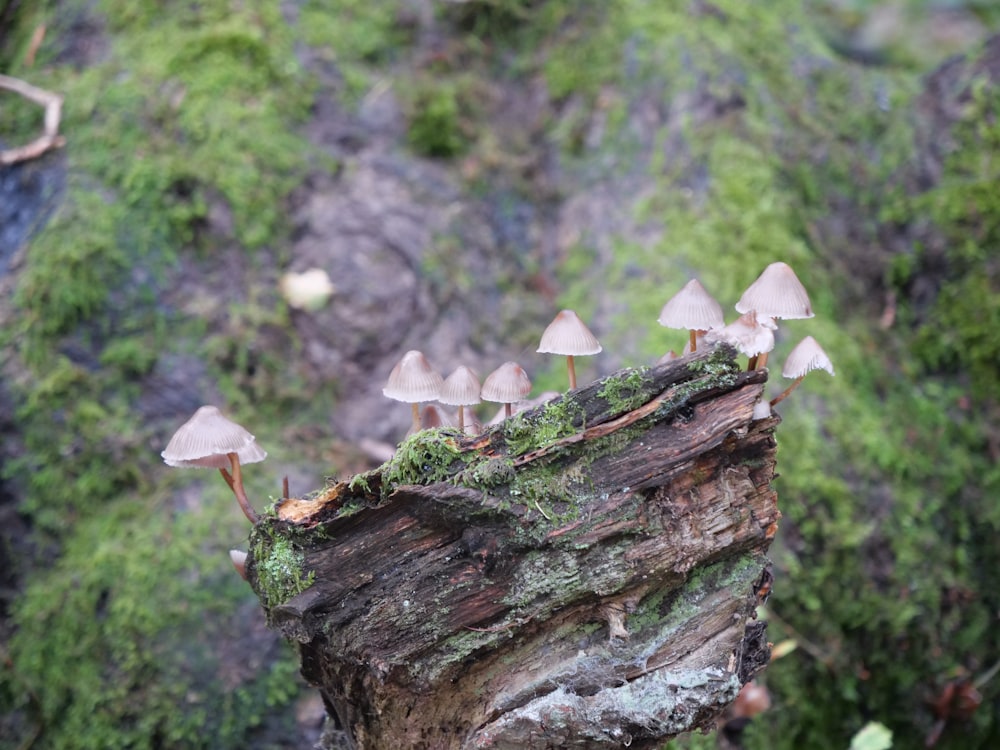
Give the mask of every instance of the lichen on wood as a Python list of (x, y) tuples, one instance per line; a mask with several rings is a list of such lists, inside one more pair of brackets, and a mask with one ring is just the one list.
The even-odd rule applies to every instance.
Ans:
[[(752, 421), (753, 405), (761, 399), (767, 371), (741, 372), (731, 349), (723, 346), (652, 368), (625, 370), (510, 418), (476, 437), (447, 430), (426, 430), (404, 441), (391, 461), (372, 471), (332, 485), (310, 498), (284, 500), (254, 528), (247, 571), (272, 627), (300, 644), (303, 675), (320, 689), (345, 746), (371, 748), (396, 745), (416, 748), (653, 747), (681, 732), (709, 726), (768, 657), (763, 625), (754, 621), (758, 586), (766, 574), (766, 552), (780, 517), (773, 488), (776, 418)], [(283, 597), (272, 558), (280, 542), (296, 562)]]

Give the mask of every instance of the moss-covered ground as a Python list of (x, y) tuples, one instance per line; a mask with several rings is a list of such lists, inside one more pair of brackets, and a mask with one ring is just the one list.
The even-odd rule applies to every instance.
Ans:
[[(639, 91), (658, 91), (663, 101), (696, 89), (726, 113), (707, 119), (681, 111), (675, 131), (651, 134), (657, 143), (680, 137), (684, 147), (640, 166), (658, 188), (623, 208), (637, 223), (663, 229), (655, 243), (617, 238), (613, 262), (592, 273), (599, 252), (582, 237), (559, 265), (560, 302), (588, 318), (599, 288), (623, 301), (606, 338), (632, 341), (637, 365), (683, 345), (685, 334), (656, 327), (658, 307), (694, 274), (727, 308), (772, 259), (791, 262), (811, 293), (817, 318), (781, 326), (774, 363), (806, 332), (817, 338), (835, 361), (837, 377), (815, 372), (781, 407), (779, 494), (784, 520), (773, 550), (776, 581), (768, 612), (772, 640), (799, 643), (763, 675), (775, 706), (746, 732), (750, 748), (844, 747), (870, 717), (891, 726), (898, 747), (921, 746), (934, 720), (926, 704), (949, 680), (983, 675), (998, 659), (1000, 523), (998, 452), (1000, 333), (998, 89), (973, 78), (937, 182), (928, 187), (910, 179), (921, 137), (911, 117), (923, 70), (912, 64), (864, 67), (838, 57), (799, 3), (783, 0), (762, 7), (738, 0), (693, 4), (503, 0), (435, 8), (454, 43), (420, 65), (407, 65), (420, 25), (389, 0), (312, 0), (284, 7), (263, 0), (157, 3), (146, 0), (51, 0), (20, 4), (1, 40), (0, 70), (65, 94), (63, 132), (72, 132), (65, 201), (25, 254), (0, 350), (19, 433), (2, 470), (32, 537), (17, 547), (23, 592), (9, 604), (0, 683), (0, 745), (61, 748), (248, 747), (264, 719), (288, 714), (297, 690), (291, 653), (229, 680), (229, 662), (211, 649), (251, 593), (230, 569), (225, 550), (246, 545), (246, 524), (218, 476), (166, 474), (135, 407), (159, 362), (196, 352), (237, 418), (253, 413), (260, 441), (281, 458), (281, 428), (323, 403), (297, 392), (280, 353), (254, 348), (263, 331), (287, 328), (287, 311), (234, 300), (223, 333), (159, 303), (159, 295), (185, 262), (206, 262), (231, 247), (252, 267), (281, 254), (288, 195), (313, 163), (334, 169), (297, 134), (310, 112), (316, 81), (293, 53), (302, 44), (340, 73), (343, 104), (352, 106), (389, 70), (397, 79), (409, 126), (406, 149), (442, 161), (473, 153), (480, 163), (506, 169), (534, 144), (498, 139), (489, 126), (483, 80), (542, 77), (551, 101), (544, 137), (568, 173), (593, 181), (622, 168), (643, 147), (627, 104)], [(949, 722), (937, 748), (988, 748), (1000, 745), (1000, 680), (982, 684), (983, 706), (968, 719)], [(0, 133), (17, 142), (38, 127), (37, 109), (7, 96), (0, 111)], [(587, 113), (602, 107), (607, 125), (598, 144), (588, 138)], [(47, 37), (30, 69), (25, 61), (32, 33), (44, 23)], [(277, 494), (250, 467), (245, 474), (254, 498)], [(889, 299), (896, 307), (892, 328), (879, 327)], [(886, 233), (909, 238), (902, 249), (884, 247)], [(560, 388), (561, 367), (535, 381)], [(699, 736), (672, 744), (697, 748), (713, 741)], [(521, 171), (517, 187), (531, 196), (530, 174)], [(827, 222), (832, 214), (849, 220), (843, 231)]]

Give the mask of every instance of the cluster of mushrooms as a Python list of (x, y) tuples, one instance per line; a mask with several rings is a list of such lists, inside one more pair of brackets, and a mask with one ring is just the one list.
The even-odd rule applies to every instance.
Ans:
[[(776, 319), (808, 319), (814, 316), (808, 294), (791, 267), (781, 261), (769, 265), (742, 295), (735, 308), (742, 315), (731, 323), (726, 325), (722, 307), (695, 278), (691, 280), (663, 306), (658, 321), (664, 327), (687, 330), (690, 337), (681, 354), (695, 352), (700, 343), (726, 342), (748, 357), (748, 369), (763, 369), (775, 344)], [(410, 404), (413, 417), (411, 433), (427, 427), (456, 426), (462, 431), (467, 430), (465, 408), (485, 401), (503, 403), (504, 413), (493, 420), (511, 416), (513, 404), (525, 399), (532, 387), (525, 369), (515, 362), (506, 362), (488, 375), (481, 385), (474, 370), (462, 364), (445, 379), (434, 369), (421, 351), (411, 349), (392, 369), (383, 393), (386, 397)], [(574, 357), (600, 353), (602, 345), (575, 312), (563, 309), (544, 331), (537, 352), (566, 356), (570, 390), (576, 388)], [(782, 370), (782, 376), (794, 379), (792, 384), (775, 398), (756, 405), (755, 418), (769, 417), (770, 408), (787, 397), (810, 371), (821, 368), (834, 375), (831, 360), (812, 336), (806, 336), (790, 353)], [(458, 408), (456, 421), (431, 403), (421, 412), (419, 404), (433, 401)], [(670, 350), (657, 363), (662, 363), (681, 356)], [(474, 432), (481, 427), (472, 421), (469, 426)]]
[[(812, 318), (813, 314), (808, 295), (792, 269), (783, 262), (771, 263), (743, 294), (735, 307), (742, 315), (727, 326), (721, 306), (697, 280), (691, 280), (663, 306), (658, 321), (662, 326), (690, 331), (683, 353), (695, 352), (701, 343), (726, 342), (748, 357), (748, 369), (763, 369), (774, 346), (778, 319)], [(515, 403), (525, 400), (533, 386), (523, 366), (508, 360), (480, 382), (475, 370), (463, 365), (443, 379), (420, 351), (411, 350), (393, 367), (383, 392), (386, 397), (411, 404), (413, 419), (411, 432), (434, 426), (456, 426), (461, 431), (482, 429), (473, 416), (468, 420), (465, 409), (485, 401), (503, 404), (503, 411), (494, 421), (510, 417)], [(250, 522), (256, 524), (259, 518), (244, 492), (241, 465), (261, 461), (267, 456), (247, 430), (223, 416), (215, 406), (203, 406), (176, 432), (161, 455), (168, 466), (218, 468)], [(600, 343), (575, 312), (563, 309), (543, 332), (537, 352), (566, 356), (569, 388), (576, 389), (575, 357), (596, 354), (603, 350)], [(811, 370), (820, 369), (835, 374), (830, 359), (813, 337), (807, 336), (793, 348), (782, 369), (782, 375), (795, 381), (775, 398), (760, 402), (754, 410), (754, 419), (770, 416), (770, 408), (788, 396)], [(421, 415), (420, 404), (434, 401), (458, 408), (455, 421), (432, 404)], [(232, 550), (233, 562), (241, 573), (245, 553)], [(678, 356), (670, 350), (660, 361), (667, 361)]]
[[(531, 391), (532, 384), (525, 369), (515, 361), (505, 362), (487, 376), (481, 384), (476, 371), (465, 365), (458, 366), (447, 378), (443, 378), (431, 365), (423, 353), (416, 349), (407, 352), (393, 368), (383, 391), (385, 396), (411, 405), (413, 420), (411, 434), (426, 427), (457, 426), (460, 431), (466, 431), (465, 407), (475, 406), (485, 401), (503, 405), (502, 419), (511, 416), (513, 404), (523, 401)], [(573, 310), (562, 310), (543, 333), (537, 352), (566, 356), (570, 390), (577, 388), (574, 357), (597, 354), (603, 349), (598, 340)], [(457, 407), (457, 421), (453, 421), (432, 403), (421, 412), (418, 404), (431, 401)], [(482, 428), (473, 419), (468, 426), (474, 432)]]

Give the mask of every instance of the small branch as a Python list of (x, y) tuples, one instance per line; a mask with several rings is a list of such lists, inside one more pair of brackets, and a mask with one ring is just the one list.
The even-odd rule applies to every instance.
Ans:
[(66, 139), (58, 134), (63, 97), (32, 85), (22, 80), (4, 75), (0, 75), (0, 89), (11, 91), (43, 107), (45, 111), (42, 135), (26, 145), (10, 149), (0, 151), (0, 165), (12, 164), (38, 157), (50, 150), (62, 147)]

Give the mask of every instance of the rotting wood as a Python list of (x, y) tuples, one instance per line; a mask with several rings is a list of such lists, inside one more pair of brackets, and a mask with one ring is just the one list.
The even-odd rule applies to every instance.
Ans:
[(284, 500), (254, 528), (246, 570), (273, 627), (299, 643), (304, 677), (319, 687), (338, 732), (330, 732), (327, 746), (428, 748), (656, 747), (680, 732), (710, 725), (769, 656), (763, 624), (754, 620), (758, 587), (768, 580), (766, 552), (780, 519), (773, 488), (776, 417), (752, 421), (753, 405), (761, 398), (767, 371), (740, 372), (733, 350), (719, 346), (655, 368), (622, 371), (514, 417), (478, 437), (434, 429), (410, 438), (381, 468), (327, 488), (312, 498)]

